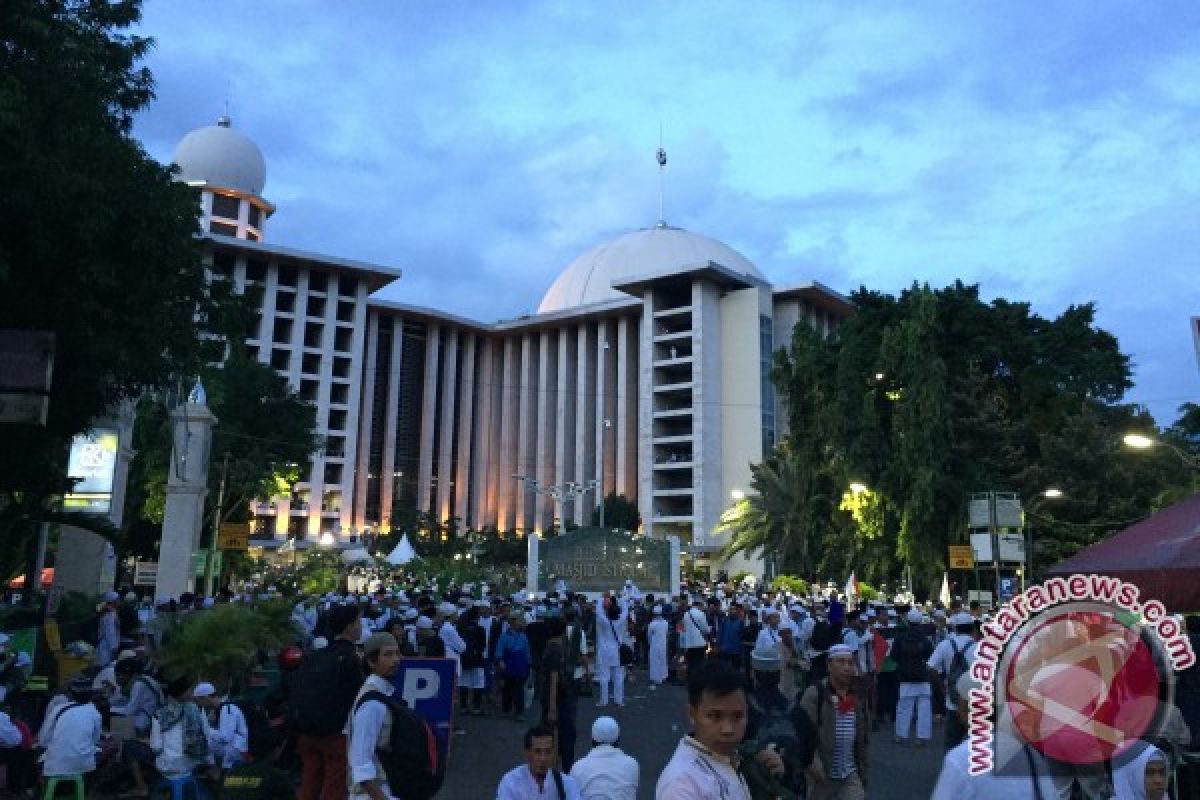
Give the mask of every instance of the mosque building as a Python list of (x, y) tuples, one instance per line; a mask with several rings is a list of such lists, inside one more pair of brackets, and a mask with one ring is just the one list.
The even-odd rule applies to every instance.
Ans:
[(790, 342), (793, 326), (804, 323), (827, 335), (852, 311), (847, 298), (816, 282), (776, 289), (744, 255), (714, 239), (660, 222), (601, 243), (574, 260), (551, 282), (535, 314), (499, 322), (474, 321), (430, 307), (376, 298), (374, 293), (402, 278), (397, 269), (275, 245), (265, 238), (266, 223), (277, 209), (263, 197), (267, 171), (260, 149), (225, 117), (184, 137), (173, 155), (183, 181), (199, 190), (210, 275), (260, 299), (259, 324), (246, 343), (317, 408), (317, 426), (327, 445), (313, 457), (311, 473), (291, 494), (253, 506), (258, 543), (276, 547), (290, 540), (302, 547), (328, 534), (343, 543), (367, 530), (386, 531), (399, 515), (425, 512), (462, 530), (490, 528), (518, 536), (565, 524), (588, 525), (599, 496), (616, 492), (637, 503), (646, 536), (678, 536), (683, 550), (703, 567), (762, 570), (758, 561), (713, 562), (727, 535), (716, 532), (721, 514), (750, 481), (749, 464), (760, 461), (785, 429), (786, 417), (769, 378), (774, 351)]

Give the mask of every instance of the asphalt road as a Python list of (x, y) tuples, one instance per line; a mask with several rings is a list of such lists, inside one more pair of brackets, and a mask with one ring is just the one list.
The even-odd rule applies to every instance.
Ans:
[[(622, 730), (621, 747), (641, 763), (640, 799), (653, 800), (655, 782), (688, 726), (683, 711), (687, 695), (682, 687), (664, 686), (656, 691), (648, 691), (644, 671), (636, 670), (626, 689), (626, 707), (597, 709), (594, 698), (581, 698), (577, 717), (578, 731), (577, 758), (587, 754), (592, 720), (606, 713), (619, 721)], [(521, 738), (528, 724), (494, 713), (484, 717), (467, 717), (458, 721), (465, 733), (454, 737), (446, 782), (438, 797), (448, 800), (491, 800), (503, 774), (523, 761)], [(893, 744), (890, 730), (885, 729), (871, 736), (871, 779), (867, 794), (868, 800), (910, 800), (929, 797), (936, 782), (942, 755), (940, 731), (935, 729), (934, 746), (921, 749)]]

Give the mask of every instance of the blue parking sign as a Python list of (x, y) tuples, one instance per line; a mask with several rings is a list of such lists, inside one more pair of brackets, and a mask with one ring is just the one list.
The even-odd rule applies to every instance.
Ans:
[(400, 660), (398, 670), (392, 681), (398, 693), (408, 705), (430, 725), (438, 742), (443, 758), (448, 756), (451, 737), (456, 681), (456, 660), (448, 658), (405, 658)]
[(1000, 579), (999, 591), (998, 594), (1001, 599), (1011, 599), (1015, 593), (1015, 579), (1010, 577), (1005, 577)]

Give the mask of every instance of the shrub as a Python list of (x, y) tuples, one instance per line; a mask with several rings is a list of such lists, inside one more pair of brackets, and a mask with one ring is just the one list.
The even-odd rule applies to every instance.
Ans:
[(168, 678), (187, 676), (209, 681), (222, 688), (228, 688), (232, 681), (255, 666), (260, 650), (270, 650), (295, 641), (296, 631), (290, 620), (291, 608), (287, 600), (275, 600), (254, 607), (221, 603), (210, 610), (179, 615), (170, 624), (164, 636), (164, 642), (154, 656)]
[(784, 575), (778, 575), (771, 584), (772, 590), (791, 593), (796, 595), (807, 596), (810, 591), (809, 583), (805, 579), (794, 576)]

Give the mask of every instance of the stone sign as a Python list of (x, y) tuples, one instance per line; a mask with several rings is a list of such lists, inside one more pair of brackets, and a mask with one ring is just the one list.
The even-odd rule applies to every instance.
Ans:
[(655, 539), (601, 528), (585, 528), (545, 540), (530, 536), (529, 589), (541, 592), (552, 591), (560, 578), (570, 591), (596, 593), (620, 588), (630, 579), (642, 592), (667, 593), (676, 591), (678, 583), (678, 544), (668, 539)]

